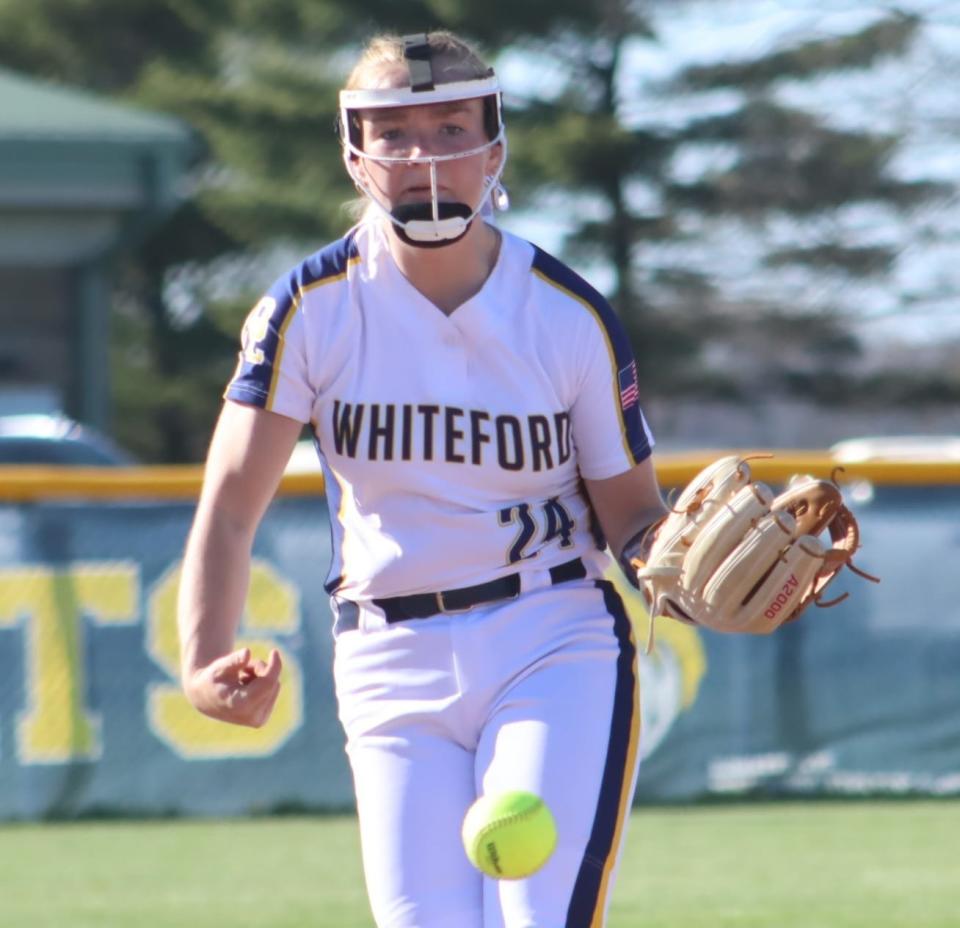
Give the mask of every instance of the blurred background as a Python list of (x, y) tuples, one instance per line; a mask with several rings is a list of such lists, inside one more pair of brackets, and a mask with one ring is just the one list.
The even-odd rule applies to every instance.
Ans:
[(515, 206), (501, 222), (568, 260), (609, 296), (629, 327), (640, 366), (645, 405), (663, 449), (729, 445), (824, 447), (855, 434), (957, 433), (960, 390), (959, 108), (953, 90), (960, 75), (960, 8), (949, 0), (820, 3), (759, 0), (635, 0), (470, 2), (466, 0), (202, 0), (1, 0), (0, 16), (0, 413), (61, 411), (107, 433), (144, 463), (200, 461), (234, 358), (241, 319), (276, 275), (350, 226), (342, 205), (352, 197), (332, 130), (337, 91), (363, 39), (377, 31), (449, 27), (477, 40), (504, 82), (511, 147), (506, 179)]
[[(864, 530), (859, 564), (884, 582), (840, 581), (846, 601), (766, 639), (730, 639), (663, 622), (657, 652), (643, 658), (645, 762), (637, 796), (644, 803), (738, 795), (955, 795), (960, 793), (960, 337), (960, 4), (944, 0), (781, 2), (766, 0), (481, 0), (0, 0), (0, 461), (0, 640), (0, 818), (25, 819), (100, 814), (216, 814), (350, 808), (352, 794), (330, 684), (330, 616), (321, 584), (329, 556), (328, 516), (308, 444), (259, 532), (243, 637), (255, 650), (279, 645), (285, 656), (285, 694), (270, 725), (257, 732), (228, 730), (196, 715), (179, 695), (174, 605), (179, 565), (208, 438), (233, 366), (242, 319), (275, 277), (350, 226), (342, 205), (352, 198), (333, 131), (337, 91), (366, 36), (447, 26), (481, 43), (505, 84), (510, 153), (506, 176), (514, 207), (498, 221), (569, 262), (606, 293), (628, 327), (638, 359), (644, 405), (659, 443), (662, 483), (677, 487), (720, 449), (776, 448), (779, 469), (756, 469), (775, 483), (795, 466), (825, 476), (844, 463), (849, 497)], [(638, 600), (629, 600), (642, 642), (647, 619)]]

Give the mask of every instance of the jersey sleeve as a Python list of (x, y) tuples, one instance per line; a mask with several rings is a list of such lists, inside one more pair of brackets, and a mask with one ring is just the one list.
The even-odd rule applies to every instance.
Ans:
[(300, 289), (293, 275), (277, 281), (248, 314), (241, 333), (241, 346), (236, 370), (224, 393), (225, 398), (278, 413), (305, 423), (309, 421), (314, 400), (314, 391), (309, 382)]
[(653, 438), (641, 409), (636, 363), (622, 324), (606, 301), (593, 304), (591, 315), (578, 340), (580, 368), (579, 390), (571, 409), (571, 426), (581, 474), (588, 479), (606, 479), (627, 471), (650, 455), (653, 444)]

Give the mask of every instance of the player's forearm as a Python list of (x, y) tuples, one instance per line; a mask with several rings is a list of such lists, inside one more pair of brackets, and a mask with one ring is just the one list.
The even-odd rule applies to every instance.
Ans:
[(178, 622), (182, 675), (185, 681), (193, 672), (232, 650), (248, 587), (252, 535), (213, 509), (198, 515), (188, 540), (181, 577), (178, 605)]
[(656, 505), (631, 514), (631, 518), (621, 526), (618, 537), (608, 539), (611, 550), (618, 559), (623, 561), (625, 556), (639, 556), (644, 560), (654, 535), (654, 529), (667, 513), (666, 507), (662, 505)]
[(658, 486), (651, 458), (647, 458), (630, 470), (614, 477), (600, 480), (584, 479), (591, 503), (609, 547), (616, 557), (620, 558), (625, 548), (638, 538), (643, 536), (647, 528), (661, 519), (668, 511)]

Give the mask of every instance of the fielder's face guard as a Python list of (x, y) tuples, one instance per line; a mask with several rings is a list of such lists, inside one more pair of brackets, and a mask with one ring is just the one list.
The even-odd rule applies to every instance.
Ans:
[[(340, 108), (338, 126), (347, 170), (353, 180), (379, 211), (392, 222), (401, 240), (418, 247), (438, 247), (457, 241), (465, 235), (475, 217), (491, 199), (498, 209), (507, 209), (508, 198), (500, 183), (506, 157), (506, 140), (502, 117), (500, 85), (492, 70), (480, 78), (449, 83), (435, 83), (434, 64), (427, 35), (405, 36), (404, 52), (411, 86), (370, 90), (343, 90), (339, 96)], [(357, 110), (374, 109), (442, 103), (482, 98), (484, 107), (484, 124), (489, 141), (480, 146), (452, 153), (412, 157), (404, 155), (396, 156), (372, 155), (364, 151)], [(425, 164), (429, 165), (431, 194), (429, 202), (403, 204), (390, 208), (379, 201), (356, 171), (354, 159), (365, 159), (382, 164)], [(474, 206), (460, 202), (439, 202), (437, 186), (437, 163), (472, 157), (502, 144), (503, 153), (495, 174), (488, 176), (478, 203)]]

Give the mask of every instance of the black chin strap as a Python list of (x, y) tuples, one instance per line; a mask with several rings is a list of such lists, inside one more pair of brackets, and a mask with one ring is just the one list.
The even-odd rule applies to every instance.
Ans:
[(431, 91), (435, 89), (432, 64), (431, 50), (427, 34), (421, 33), (403, 37), (404, 49), (404, 57), (408, 67), (410, 79), (410, 87), (414, 92), (423, 91)]

